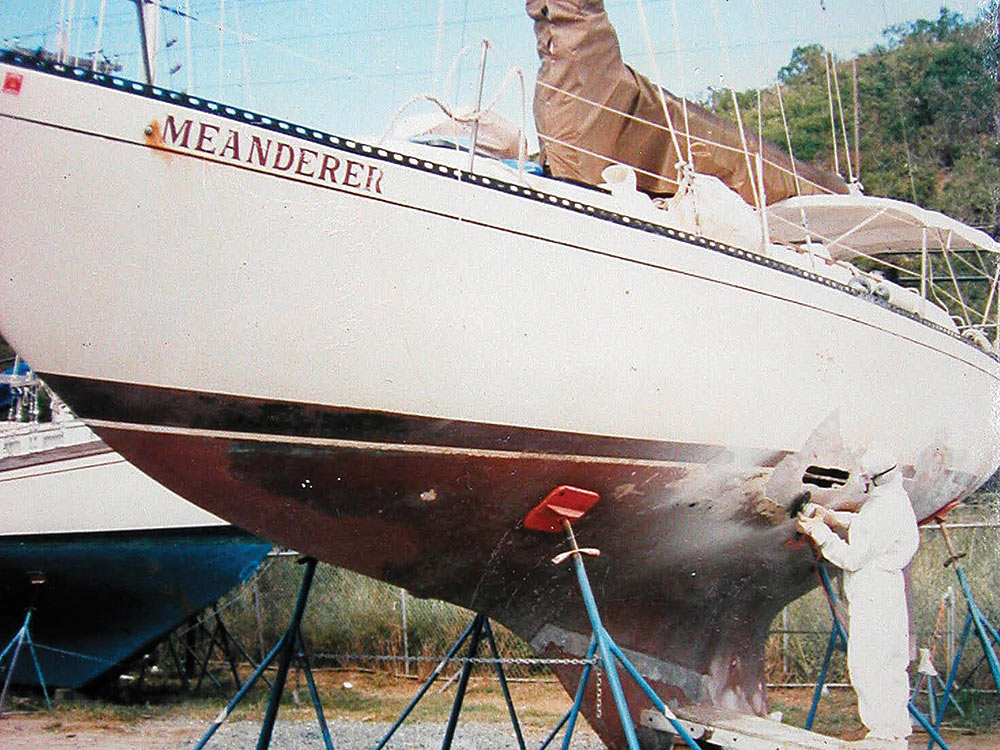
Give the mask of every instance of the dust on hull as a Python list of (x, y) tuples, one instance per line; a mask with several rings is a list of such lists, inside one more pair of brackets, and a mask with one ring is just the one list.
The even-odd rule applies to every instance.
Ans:
[[(346, 416), (311, 406), (313, 419), (283, 421), (283, 403), (258, 404), (259, 409), (232, 397), (98, 383), (83, 385), (58, 376), (52, 380), (97, 414), (116, 413), (120, 420), (94, 423), (111, 446), (181, 494), (235, 522), (330, 561), (429, 595), (492, 614), (546, 652), (573, 653), (575, 643), (538, 637), (544, 632), (586, 633), (587, 625), (569, 569), (552, 569), (547, 562), (561, 541), (521, 529), (522, 516), (553, 486), (567, 482), (596, 489), (604, 498), (579, 527), (580, 534), (605, 552), (592, 571), (607, 625), (623, 646), (696, 677), (670, 687), (670, 676), (660, 680), (666, 691), (755, 711), (763, 707), (762, 665), (755, 649), (775, 610), (810, 585), (808, 556), (785, 545), (791, 533), (786, 510), (766, 498), (769, 466), (736, 467), (730, 452), (705, 446), (672, 446), (673, 461), (579, 454), (572, 457), (525, 452), (533, 437), (506, 427), (508, 450), (482, 448), (489, 426), (447, 430), (448, 420), (423, 428), (447, 444), (429, 445), (417, 440), (412, 423)], [(333, 438), (332, 426), (359, 423), (371, 441)], [(277, 434), (297, 423), (329, 437)], [(272, 434), (256, 433), (270, 422)], [(633, 454), (652, 448), (632, 445)]]

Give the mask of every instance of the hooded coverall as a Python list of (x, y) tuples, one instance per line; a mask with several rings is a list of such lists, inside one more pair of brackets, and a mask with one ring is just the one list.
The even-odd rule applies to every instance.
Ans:
[(824, 524), (814, 524), (808, 531), (826, 559), (844, 570), (844, 588), (849, 614), (847, 662), (850, 679), (857, 695), (860, 719), (869, 730), (869, 739), (898, 741), (910, 735), (911, 727), (908, 714), (909, 684), (906, 670), (909, 662), (909, 630), (903, 571), (919, 547), (919, 535), (914, 513), (898, 469), (884, 485), (872, 485), (867, 500), (858, 513), (835, 513), (837, 521), (848, 526), (848, 542), (844, 541)]

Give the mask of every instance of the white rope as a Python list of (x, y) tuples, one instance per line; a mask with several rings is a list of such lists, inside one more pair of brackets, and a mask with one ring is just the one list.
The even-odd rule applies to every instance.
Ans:
[[(475, 49), (478, 49), (478, 45), (475, 46), (470, 44), (461, 46), (459, 51), (453, 58), (445, 78), (442, 88), (444, 93), (442, 98), (447, 99), (451, 88), (451, 84), (452, 76), (455, 75), (456, 71), (460, 71), (459, 65), (463, 58)], [(458, 82), (456, 78), (456, 97), (457, 95)]]
[(654, 76), (654, 84), (669, 131), (676, 156), (679, 165), (684, 163), (684, 157), (680, 147), (669, 110), (660, 84), (661, 78), (656, 61), (643, 3), (642, 0), (636, 0), (643, 31), (644, 39), (650, 63)]
[(945, 261), (953, 284), (959, 299), (959, 304), (962, 310), (964, 321), (967, 326), (971, 326), (971, 320), (970, 313), (975, 311), (971, 310), (966, 304), (957, 278), (950, 260), (951, 241), (954, 234), (949, 230), (944, 244), (945, 248), (943, 255)]
[(417, 102), (426, 101), (436, 105), (451, 120), (461, 123), (474, 123), (480, 120), (484, 114), (493, 110), (512, 80), (516, 79), (520, 82), (521, 104), (521, 118), (519, 133), (518, 156), (518, 173), (524, 182), (524, 166), (526, 159), (526, 86), (523, 72), (517, 66), (508, 69), (497, 91), (487, 105), (473, 110), (466, 114), (460, 114), (452, 107), (433, 94), (420, 94), (412, 97), (399, 107), (390, 119), (387, 127), (377, 145), (382, 145), (391, 135), (396, 123), (404, 111)]

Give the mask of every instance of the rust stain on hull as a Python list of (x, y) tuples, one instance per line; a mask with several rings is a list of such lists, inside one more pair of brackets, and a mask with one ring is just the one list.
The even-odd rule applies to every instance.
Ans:
[(144, 129), (144, 141), (146, 145), (156, 150), (168, 166), (172, 163), (174, 156), (172, 150), (164, 141), (162, 127), (158, 120), (152, 119)]

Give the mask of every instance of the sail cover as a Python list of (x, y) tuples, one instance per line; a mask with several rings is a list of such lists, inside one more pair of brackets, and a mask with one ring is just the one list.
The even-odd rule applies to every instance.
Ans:
[[(603, 169), (613, 163), (630, 164), (638, 173), (637, 187), (647, 193), (670, 195), (677, 191), (677, 155), (656, 86), (623, 62), (617, 37), (600, 0), (526, 0), (527, 11), (534, 23), (540, 66), (535, 89), (534, 114), (541, 147), (541, 158), (553, 176), (599, 185)], [(757, 170), (752, 158), (749, 165), (738, 128), (690, 101), (687, 106), (693, 166), (697, 172), (716, 176), (751, 204), (755, 204), (751, 170)], [(765, 195), (767, 204), (799, 194), (847, 193), (846, 183), (837, 175), (797, 161), (793, 172), (790, 156), (766, 142), (763, 147)], [(682, 99), (662, 90), (683, 156), (687, 155), (688, 145)], [(759, 140), (745, 133), (751, 155), (760, 150)]]
[(987, 234), (940, 213), (899, 200), (859, 195), (833, 196), (812, 195), (790, 198), (770, 207), (768, 211), (771, 237), (775, 242), (795, 244), (809, 239), (822, 241), (834, 259), (850, 259), (859, 254), (874, 256), (904, 252), (974, 249), (1000, 254), (1000, 244)]

